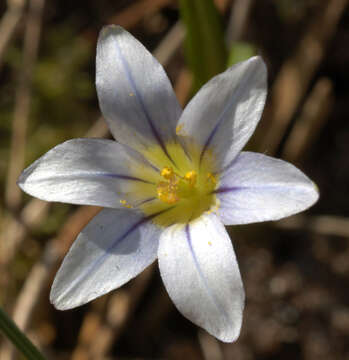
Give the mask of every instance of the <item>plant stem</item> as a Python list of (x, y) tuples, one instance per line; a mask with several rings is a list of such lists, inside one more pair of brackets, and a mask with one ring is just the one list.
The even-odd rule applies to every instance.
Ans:
[(43, 356), (39, 351), (33, 344), (8, 316), (0, 307), (0, 329), (21, 353), (29, 360), (46, 360)]

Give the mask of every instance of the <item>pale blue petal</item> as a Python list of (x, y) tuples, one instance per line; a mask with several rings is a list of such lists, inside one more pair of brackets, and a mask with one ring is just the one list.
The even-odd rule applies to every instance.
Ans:
[(116, 140), (141, 151), (155, 144), (161, 147), (167, 153), (166, 142), (173, 140), (175, 136), (175, 127), (182, 111), (177, 100), (167, 76), (162, 67), (154, 57), (130, 33), (118, 26), (107, 26), (101, 31), (98, 41), (96, 63), (96, 83), (99, 101), (102, 112), (107, 121), (111, 131)]
[(212, 153), (217, 157), (216, 171), (221, 170), (230, 164), (247, 142), (254, 131), (260, 119), (264, 106), (267, 90), (267, 84), (266, 80), (267, 74), (265, 65), (261, 57), (254, 57), (246, 61), (233, 66), (221, 74), (210, 80), (198, 93), (185, 108), (178, 125), (179, 133), (190, 142), (198, 143), (201, 148), (201, 159), (208, 153)]
[(215, 214), (203, 216), (187, 225), (174, 225), (166, 230), (160, 238), (158, 257), (161, 275), (169, 295), (180, 312), (194, 323), (202, 327), (212, 335), (225, 342), (232, 342), (239, 336), (242, 320), (242, 313), (244, 305), (244, 292), (238, 265), (230, 239), (223, 225)]
[[(134, 188), (134, 183), (146, 183), (152, 186), (152, 179), (142, 177), (145, 168), (156, 175), (156, 171), (144, 159), (134, 151), (112, 140), (94, 139), (74, 139), (56, 146), (24, 170), (17, 183), (23, 191), (43, 200), (117, 208), (121, 206), (120, 200), (124, 199), (131, 203), (143, 202), (142, 194), (137, 194), (139, 198), (135, 199), (129, 190)], [(137, 174), (130, 172), (132, 168), (138, 170)]]
[(316, 185), (304, 174), (290, 163), (261, 154), (250, 152), (242, 152), (225, 172), (221, 176), (220, 183), (216, 193), (220, 203), (218, 212), (219, 216), (225, 225), (244, 224), (279, 219), (302, 211), (313, 205), (318, 199), (319, 195)]
[(64, 310), (76, 307), (86, 303), (121, 286), (136, 276), (156, 259), (159, 237), (162, 230), (151, 222), (151, 218), (146, 218), (135, 211), (111, 209), (104, 209), (83, 229), (67, 254), (56, 276), (51, 289), (50, 300), (57, 309)]

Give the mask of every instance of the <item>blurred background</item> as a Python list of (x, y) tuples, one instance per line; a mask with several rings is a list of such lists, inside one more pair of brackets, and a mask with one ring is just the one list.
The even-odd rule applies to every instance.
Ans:
[[(116, 359), (200, 359), (211, 360), (295, 359), (316, 360), (349, 359), (349, 44), (349, 16), (347, 0), (151, 0), (85, 1), (1, 0), (0, 5), (0, 266), (0, 304), (49, 359), (59, 360)], [(43, 202), (23, 194), (15, 183), (22, 169), (57, 144), (74, 137), (110, 137), (99, 111), (94, 83), (96, 39), (102, 26), (111, 23), (122, 25), (141, 41), (160, 61), (168, 73), (180, 102), (184, 106), (202, 84), (231, 64), (257, 54), (263, 56), (269, 71), (269, 95), (263, 119), (247, 148), (290, 161), (303, 170), (320, 188), (321, 200), (305, 213), (277, 222), (228, 228), (240, 266), (247, 298), (241, 335), (237, 342), (230, 344), (221, 343), (180, 315), (166, 293), (155, 264), (122, 288), (75, 310), (60, 312), (51, 307), (48, 296), (53, 277), (65, 254), (81, 229), (100, 210), (93, 207), (82, 207)], [(1, 336), (0, 360), (21, 359), (10, 343)]]

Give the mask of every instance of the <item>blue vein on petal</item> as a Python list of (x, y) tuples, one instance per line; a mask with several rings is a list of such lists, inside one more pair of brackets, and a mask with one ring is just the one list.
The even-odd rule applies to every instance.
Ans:
[(243, 86), (238, 86), (233, 93), (228, 103), (220, 114), (216, 124), (212, 130), (205, 143), (203, 147), (202, 151), (200, 155), (200, 164), (202, 160), (202, 159), (212, 140), (215, 134), (217, 133), (218, 129), (224, 121), (225, 120), (225, 116), (230, 109), (231, 111), (232, 105), (236, 104), (236, 100), (239, 99), (246, 89), (247, 85), (250, 84), (250, 78), (252, 77), (253, 71), (250, 71), (248, 75), (247, 79), (244, 79)]
[(126, 76), (130, 83), (132, 87), (138, 101), (143, 111), (148, 123), (153, 135), (168, 158), (173, 164), (177, 167), (175, 163), (168, 152), (165, 145), (152, 120), (143, 100), (142, 96), (139, 91), (137, 87), (133, 77), (128, 63), (124, 57), (120, 47), (116, 39), (115, 43), (117, 52), (118, 53), (123, 66), (125, 71)]
[(144, 200), (139, 203), (136, 204), (137, 208), (138, 207), (145, 204), (158, 199), (159, 198), (153, 197), (149, 197), (151, 198), (148, 198)]
[[(271, 184), (267, 185), (259, 185), (241, 186), (221, 187), (211, 192), (215, 194), (234, 192), (236, 191), (247, 190), (263, 190), (268, 189), (266, 190), (272, 189), (270, 190), (279, 189), (284, 190), (288, 188), (294, 189), (295, 187), (300, 188), (304, 187), (296, 184), (293, 185), (295, 186), (287, 186), (283, 184)], [(307, 186), (304, 186), (305, 191), (307, 188)]]
[(109, 177), (114, 178), (125, 180), (137, 181), (149, 184), (151, 184), (155, 185), (155, 183), (153, 182), (148, 181), (143, 179), (131, 176), (118, 174), (110, 173), (101, 173), (100, 175), (105, 177)]
[(105, 261), (106, 258), (111, 255), (112, 251), (133, 232), (145, 223), (149, 221), (155, 217), (168, 210), (169, 209), (164, 210), (159, 212), (142, 218), (129, 227), (120, 237), (116, 238), (108, 248), (92, 263), (88, 266), (86, 270), (73, 280), (67, 288), (56, 297), (56, 303), (65, 296), (80, 282), (84, 280)]
[(222, 187), (217, 189), (212, 192), (213, 193), (217, 194), (221, 193), (225, 193), (229, 192), (238, 191), (243, 189), (247, 189), (250, 187), (244, 187), (237, 186), (233, 187)]
[(185, 232), (187, 241), (191, 256), (192, 256), (196, 269), (203, 283), (208, 295), (218, 310), (223, 316), (227, 324), (231, 324), (230, 318), (226, 311), (225, 310), (221, 305), (216, 297), (212, 292), (207, 282), (207, 280), (204, 274), (203, 273), (198, 260), (195, 253), (192, 244), (192, 242), (189, 225), (188, 223), (185, 228)]
[[(68, 174), (58, 174), (54, 175), (55, 178), (64, 179), (71, 179), (76, 180), (78, 176), (79, 177), (88, 178), (101, 178), (99, 177), (113, 178), (123, 180), (136, 181), (154, 185), (156, 183), (135, 177), (126, 175), (112, 173), (100, 172), (93, 172), (95, 173), (87, 172), (76, 172), (78, 173)], [(48, 179), (52, 179), (52, 176), (48, 176), (46, 177), (42, 177), (38, 179), (35, 179), (36, 182), (42, 181), (46, 181)], [(29, 177), (29, 181), (30, 183), (30, 179)]]

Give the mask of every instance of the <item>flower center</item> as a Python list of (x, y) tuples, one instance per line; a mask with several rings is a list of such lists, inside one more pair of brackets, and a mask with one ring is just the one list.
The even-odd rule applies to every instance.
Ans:
[(193, 170), (186, 172), (183, 177), (175, 173), (172, 167), (165, 166), (160, 174), (165, 179), (159, 182), (157, 186), (157, 195), (160, 200), (168, 204), (174, 204), (178, 202), (182, 198), (188, 198), (196, 192), (197, 173)]
[[(166, 226), (177, 223), (188, 223), (206, 212), (217, 209), (217, 200), (213, 190), (217, 187), (218, 178), (213, 172), (214, 166), (214, 159), (212, 153), (205, 151), (209, 155), (200, 160), (200, 148), (193, 145), (185, 152), (180, 144), (176, 143), (171, 143), (166, 145), (169, 157), (165, 156), (161, 148), (157, 146), (151, 148), (144, 154), (149, 161), (160, 171), (149, 178), (154, 185), (146, 185), (137, 184), (137, 193), (142, 192), (144, 198), (149, 199), (141, 204), (140, 208), (146, 216), (150, 216), (159, 213), (160, 215), (154, 217), (152, 221), (161, 226)], [(144, 173), (138, 176), (144, 178)]]

